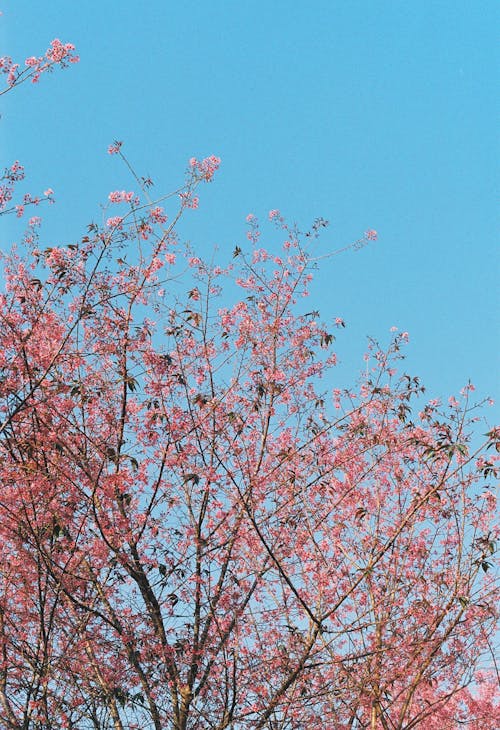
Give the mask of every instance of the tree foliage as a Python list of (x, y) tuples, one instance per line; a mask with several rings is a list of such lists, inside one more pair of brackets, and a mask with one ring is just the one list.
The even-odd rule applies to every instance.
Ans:
[[(319, 220), (306, 234), (289, 227), (276, 210), (270, 214), (282, 247), (261, 248), (258, 221), (249, 216), (249, 242), (239, 244), (224, 267), (206, 263), (179, 243), (175, 227), (182, 212), (198, 205), (197, 187), (213, 178), (219, 159), (190, 160), (185, 184), (168, 199), (180, 204), (172, 213), (150, 198), (150, 181), (134, 175), (137, 191), (110, 192), (111, 217), (67, 246), (41, 246), (37, 217), (31, 218), (23, 245), (3, 257), (5, 288), (0, 297), (0, 715), (2, 727), (15, 729), (160, 728), (214, 730), (335, 728), (480, 730), (497, 727), (500, 718), (491, 653), (498, 614), (493, 558), (497, 536), (493, 487), (500, 430), (490, 428), (481, 442), (473, 430), (478, 411), (471, 384), (448, 403), (423, 402), (423, 386), (402, 368), (406, 333), (395, 334), (386, 350), (371, 341), (363, 376), (348, 390), (335, 389), (335, 328), (344, 326), (339, 318), (326, 327), (316, 311), (303, 314), (315, 264), (311, 243), (325, 222)], [(73, 57), (73, 47), (58, 42), (59, 58), (28, 59), (24, 72), (9, 59), (2, 61), (10, 88)], [(15, 205), (15, 185), (24, 172), (17, 162), (4, 173), (2, 209), (23, 214), (22, 206), (52, 199), (52, 190)], [(119, 141), (108, 150), (126, 161)], [(369, 230), (359, 246), (376, 235)]]

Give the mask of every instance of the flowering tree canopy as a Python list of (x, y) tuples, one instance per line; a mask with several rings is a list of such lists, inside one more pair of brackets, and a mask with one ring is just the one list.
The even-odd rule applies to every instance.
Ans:
[[(66, 246), (41, 246), (38, 216), (30, 218), (23, 245), (3, 257), (4, 286), (0, 298), (0, 722), (3, 728), (234, 730), (376, 729), (482, 730), (499, 726), (500, 714), (492, 649), (499, 612), (492, 558), (498, 533), (493, 488), (500, 430), (491, 427), (481, 442), (473, 429), (479, 410), (470, 384), (446, 405), (423, 399), (423, 386), (402, 367), (407, 334), (395, 332), (387, 349), (370, 342), (363, 376), (349, 390), (335, 388), (335, 327), (345, 326), (340, 317), (324, 325), (317, 311), (302, 313), (316, 263), (310, 245), (326, 222), (320, 219), (304, 234), (289, 226), (276, 209), (269, 214), (280, 248), (261, 246), (258, 220), (249, 215), (248, 242), (235, 247), (231, 261), (210, 265), (179, 243), (175, 227), (184, 210), (198, 207), (197, 188), (214, 178), (220, 159), (189, 160), (185, 184), (161, 200), (150, 199), (150, 182), (134, 174), (134, 189), (109, 193), (110, 217)], [(24, 70), (10, 59), (0, 60), (10, 88), (75, 59), (73, 46), (54, 40), (44, 57), (27, 59)], [(25, 173), (17, 161), (5, 171), (0, 192), (1, 212), (23, 215), (25, 206), (53, 200), (53, 190), (16, 202), (15, 186)], [(119, 141), (107, 150), (127, 162)], [(377, 239), (371, 229), (353, 247)]]

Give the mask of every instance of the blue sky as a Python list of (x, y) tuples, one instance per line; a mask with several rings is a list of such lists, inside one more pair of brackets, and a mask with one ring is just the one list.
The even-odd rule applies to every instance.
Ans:
[[(43, 52), (54, 37), (76, 44), (81, 64), (3, 98), (0, 137), (3, 164), (19, 159), (26, 167), (31, 191), (54, 188), (58, 204), (44, 212), (43, 239), (48, 243), (67, 243), (81, 236), (88, 221), (99, 217), (99, 206), (111, 189), (133, 188), (125, 170), (105, 150), (114, 139), (125, 140), (124, 149), (140, 173), (152, 176), (157, 193), (169, 192), (181, 182), (188, 158), (217, 154), (223, 161), (214, 183), (201, 189), (201, 209), (184, 221), (179, 232), (202, 255), (210, 256), (216, 245), (222, 262), (245, 240), (245, 216), (251, 212), (264, 219), (274, 207), (304, 229), (319, 215), (331, 221), (318, 246), (319, 256), (343, 247), (371, 227), (379, 231), (379, 241), (358, 252), (323, 260), (310, 303), (328, 320), (341, 315), (349, 326), (338, 338), (338, 353), (351, 383), (360, 367), (367, 334), (386, 342), (392, 325), (411, 333), (406, 369), (424, 380), (430, 397), (454, 394), (471, 378), (481, 395), (497, 395), (499, 365), (499, 270), (497, 249), (498, 141), (496, 136), (498, 57), (495, 47), (500, 8), (497, 2), (346, 0), (229, 2), (220, 0), (125, 2), (3, 0), (0, 22), (1, 54), (22, 58)], [(16, 236), (14, 221), (3, 219), (0, 231), (3, 248)], [(279, 242), (269, 227), (262, 242), (271, 246)]]

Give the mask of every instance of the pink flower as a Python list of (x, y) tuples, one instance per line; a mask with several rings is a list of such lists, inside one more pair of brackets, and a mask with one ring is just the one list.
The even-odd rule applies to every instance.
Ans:
[(22, 179), (23, 176), (24, 178), (24, 168), (17, 160), (11, 165), (10, 172), (15, 178), (16, 179)]
[(194, 209), (198, 208), (199, 202), (199, 198), (196, 196), (192, 196), (191, 192), (184, 192), (179, 194), (180, 200), (181, 198), (181, 203), (183, 208), (189, 208)]
[(53, 195), (54, 193), (53, 189), (52, 188), (48, 188), (43, 192), (44, 196), (49, 197)]
[(273, 210), (270, 210), (268, 216), (270, 221), (271, 220), (281, 217), (280, 216), (280, 211), (276, 209), (271, 209)]
[[(62, 63), (60, 62), (72, 53), (75, 49), (74, 45), (70, 43), (63, 44), (60, 40), (56, 38), (51, 43), (49, 48), (46, 53), (46, 57), (50, 62), (57, 63)], [(73, 61), (78, 57), (73, 57)]]
[(377, 231), (373, 229), (368, 229), (364, 234), (365, 239), (374, 241), (377, 240), (378, 236)]
[(11, 66), (8, 74), (7, 79), (9, 86), (13, 86), (15, 84), (18, 75), (17, 70), (20, 66), (17, 64), (12, 64), (12, 66)]
[(158, 206), (151, 209), (149, 215), (153, 221), (160, 224), (164, 224), (167, 220), (167, 216), (164, 212), (163, 208)]
[(200, 161), (193, 157), (189, 161), (189, 165), (199, 178), (209, 182), (212, 179), (215, 172), (220, 165), (221, 159), (213, 155)]
[(107, 227), (116, 228), (118, 229), (122, 227), (123, 218), (119, 216), (114, 216), (116, 217), (111, 217), (107, 219), (106, 223)]
[(115, 141), (113, 144), (108, 147), (108, 154), (112, 155), (114, 154), (118, 154), (123, 143), (120, 141)]
[(112, 191), (108, 197), (111, 203), (132, 202), (134, 194), (132, 191), (128, 192), (124, 191)]
[(25, 65), (28, 67), (33, 67), (38, 65), (44, 61), (42, 60), (44, 59), (33, 56), (28, 58), (25, 61)]

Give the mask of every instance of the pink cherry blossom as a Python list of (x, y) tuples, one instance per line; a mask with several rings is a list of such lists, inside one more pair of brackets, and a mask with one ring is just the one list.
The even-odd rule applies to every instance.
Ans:
[(189, 161), (189, 165), (190, 167), (197, 177), (206, 181), (211, 181), (221, 162), (220, 158), (213, 155), (200, 161), (193, 157)]
[(134, 195), (133, 191), (128, 192), (123, 190), (121, 191), (113, 191), (109, 193), (108, 198), (111, 203), (132, 202)]
[[(10, 728), (142, 728), (182, 730), (353, 730), (357, 729), (492, 730), (500, 725), (497, 665), (491, 656), (500, 615), (494, 559), (500, 532), (494, 482), (500, 468), (500, 427), (484, 426), (482, 403), (473, 402), (471, 383), (443, 409), (438, 398), (423, 401), (424, 386), (402, 366), (402, 347), (409, 335), (394, 328), (386, 347), (372, 339), (348, 386), (336, 363), (343, 349), (330, 330), (344, 326), (343, 317), (317, 313), (315, 238), (326, 222), (319, 218), (304, 235), (272, 209), (273, 239), (262, 244), (257, 216), (247, 216), (248, 235), (204, 262), (176, 229), (177, 221), (198, 203), (198, 193), (213, 177), (221, 161), (213, 156), (190, 160), (184, 183), (152, 199), (149, 180), (132, 171), (140, 193), (114, 189), (104, 205), (125, 204), (124, 214), (93, 223), (60, 245), (38, 235), (39, 216), (32, 216), (23, 240), (2, 255), (3, 286), (0, 295), (0, 727)], [(73, 46), (55, 39), (44, 57), (30, 56), (22, 69), (9, 58), (0, 59), (8, 89), (76, 60)], [(15, 190), (25, 171), (17, 161), (5, 169), (0, 185), (0, 212), (23, 214), (25, 208), (53, 199), (50, 187), (42, 196)], [(378, 236), (372, 229), (344, 251), (362, 247)], [(108, 149), (132, 170), (117, 141)], [(333, 266), (325, 271), (334, 284), (339, 271)], [(302, 297), (313, 299), (305, 314)]]
[(117, 141), (108, 147), (108, 154), (113, 155), (117, 154), (119, 153), (123, 143), (121, 141)]
[(106, 224), (107, 227), (114, 228), (122, 228), (123, 218), (119, 216), (114, 216), (116, 217), (111, 217), (107, 219)]

